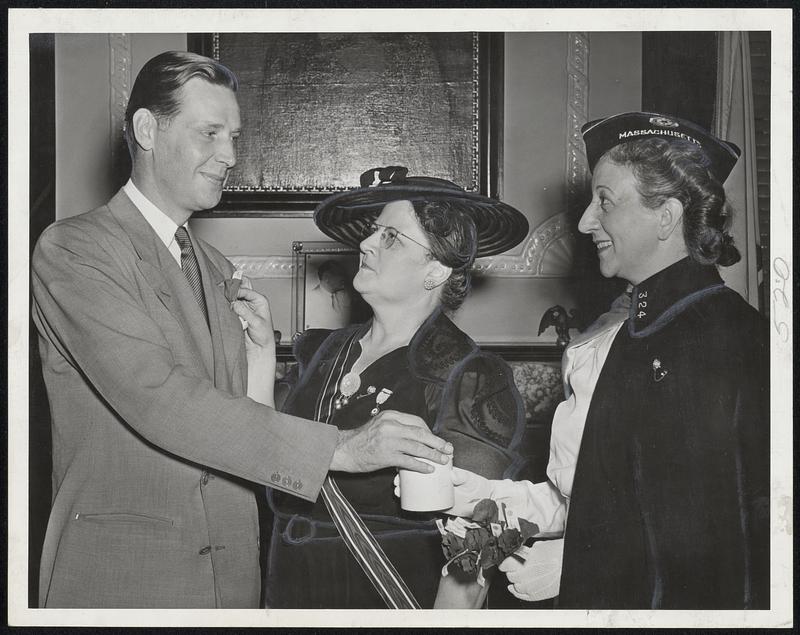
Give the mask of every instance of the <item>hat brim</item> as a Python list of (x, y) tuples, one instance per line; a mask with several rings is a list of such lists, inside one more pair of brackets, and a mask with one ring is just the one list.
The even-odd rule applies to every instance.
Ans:
[(513, 207), (498, 200), (458, 189), (448, 187), (389, 184), (337, 193), (323, 200), (315, 209), (314, 220), (318, 228), (329, 237), (344, 244), (357, 247), (367, 234), (367, 228), (378, 216), (387, 203), (399, 200), (422, 201), (447, 201), (450, 205), (471, 217), (476, 227), (477, 241), (476, 257), (485, 257), (500, 254), (520, 244), (527, 237), (529, 226), (526, 217)]

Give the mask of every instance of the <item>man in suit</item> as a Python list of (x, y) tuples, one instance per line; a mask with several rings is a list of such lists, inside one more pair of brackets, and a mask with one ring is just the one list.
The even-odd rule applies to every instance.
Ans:
[(339, 432), (334, 428), (279, 413), (248, 398), (245, 335), (223, 289), (235, 270), (220, 253), (185, 228), (192, 212), (217, 205), (228, 173), (235, 163), (235, 145), (240, 129), (235, 76), (215, 61), (190, 53), (168, 52), (149, 60), (135, 80), (126, 114), (126, 135), (133, 158), (132, 178), (105, 206), (54, 224), (41, 235), (32, 259), (33, 316), (37, 326), (52, 417), (53, 451), (53, 504), (41, 561), (40, 607), (257, 607), (259, 598), (258, 519), (253, 484), (270, 486), (314, 501), (329, 470), (366, 471), (392, 466), (428, 471), (414, 456), (445, 462), (452, 448), (431, 434), (420, 420), (397, 413), (373, 419), (357, 431)]

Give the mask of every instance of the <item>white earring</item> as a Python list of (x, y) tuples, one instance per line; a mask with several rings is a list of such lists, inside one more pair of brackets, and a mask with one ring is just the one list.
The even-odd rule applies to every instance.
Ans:
[(427, 290), (432, 290), (436, 285), (434, 281), (430, 279), (425, 279), (424, 282), (424, 288)]

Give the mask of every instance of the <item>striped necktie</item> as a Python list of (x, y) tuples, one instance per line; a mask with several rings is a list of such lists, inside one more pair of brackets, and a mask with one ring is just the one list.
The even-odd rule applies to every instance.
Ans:
[(202, 286), (202, 281), (198, 263), (189, 235), (185, 227), (181, 226), (176, 229), (175, 238), (180, 248), (181, 254), (181, 267), (191, 287), (196, 300), (202, 312), (207, 324), (209, 323), (206, 304)]

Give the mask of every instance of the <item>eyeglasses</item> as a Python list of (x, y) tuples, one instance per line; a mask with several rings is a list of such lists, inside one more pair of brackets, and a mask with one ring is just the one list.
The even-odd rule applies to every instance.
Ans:
[(384, 249), (390, 248), (395, 242), (398, 236), (402, 236), (420, 246), (428, 252), (430, 252), (430, 249), (418, 241), (393, 227), (381, 225), (372, 221), (368, 227), (368, 235), (372, 235), (382, 230), (379, 239), (380, 246)]

